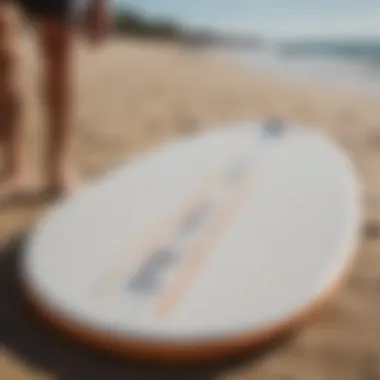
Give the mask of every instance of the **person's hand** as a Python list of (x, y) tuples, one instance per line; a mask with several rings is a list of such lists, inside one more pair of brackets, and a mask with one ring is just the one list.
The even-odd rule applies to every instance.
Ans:
[(108, 4), (108, 0), (90, 0), (90, 4), (87, 10), (85, 20), (85, 30), (90, 43), (95, 44), (102, 43), (110, 32), (112, 23), (111, 14)]

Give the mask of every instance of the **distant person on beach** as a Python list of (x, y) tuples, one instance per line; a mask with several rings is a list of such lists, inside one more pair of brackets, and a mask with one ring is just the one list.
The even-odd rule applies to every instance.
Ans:
[[(25, 14), (35, 27), (40, 51), (44, 64), (42, 91), (47, 108), (47, 126), (49, 147), (48, 156), (45, 160), (50, 192), (55, 195), (65, 195), (74, 190), (78, 178), (70, 162), (69, 149), (69, 138), (72, 94), (71, 89), (72, 74), (71, 65), (73, 49), (73, 20), (74, 0), (0, 0), (0, 144), (4, 156), (5, 167), (0, 178), (0, 201), (19, 195), (27, 195), (31, 189), (28, 178), (27, 159), (25, 155), (20, 123), (23, 112), (22, 95), (22, 87), (20, 71), (22, 57), (21, 40), (22, 25), (19, 17), (20, 11)], [(86, 0), (83, 25), (91, 43), (98, 43), (103, 40), (110, 25), (108, 0)]]

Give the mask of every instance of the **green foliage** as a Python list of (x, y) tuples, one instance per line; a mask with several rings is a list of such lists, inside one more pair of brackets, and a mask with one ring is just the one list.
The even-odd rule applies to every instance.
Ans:
[(186, 30), (181, 26), (171, 20), (154, 20), (144, 16), (139, 13), (132, 10), (125, 10), (119, 12), (116, 17), (116, 32), (121, 35), (178, 41), (194, 45), (225, 45), (232, 46), (253, 47), (257, 45), (260, 41), (256, 36), (242, 36), (225, 34), (217, 32), (212, 32), (205, 30)]
[(173, 22), (169, 20), (155, 21), (149, 20), (134, 12), (129, 11), (127, 12), (119, 12), (116, 17), (116, 29), (119, 34), (125, 35), (169, 39), (176, 39), (180, 40), (184, 38), (184, 34), (181, 29)]

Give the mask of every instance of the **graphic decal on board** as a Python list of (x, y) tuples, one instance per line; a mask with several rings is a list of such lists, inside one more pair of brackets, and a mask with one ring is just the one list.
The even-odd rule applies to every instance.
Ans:
[[(133, 270), (129, 269), (125, 271), (124, 279), (121, 284), (123, 293), (128, 297), (137, 297), (150, 303), (157, 303), (157, 313), (164, 315), (163, 310), (169, 310), (168, 304), (170, 299), (172, 304), (175, 297), (170, 294), (175, 283), (179, 282), (182, 277), (187, 276), (185, 272), (194, 266), (194, 261), (202, 247), (213, 236), (217, 236), (216, 231), (221, 228), (221, 223), (228, 225), (231, 221), (234, 210), (242, 198), (242, 189), (246, 188), (252, 181), (252, 176), (254, 172), (254, 163), (261, 149), (253, 149), (244, 153), (223, 172), (216, 184), (197, 201), (177, 223), (174, 229), (161, 243), (157, 244), (141, 255), (144, 259), (137, 264)], [(272, 120), (259, 131), (265, 139), (265, 144), (261, 144), (263, 149), (271, 141), (277, 140), (284, 132), (282, 124)], [(182, 283), (178, 288), (185, 287)], [(226, 213), (232, 216), (227, 218)]]

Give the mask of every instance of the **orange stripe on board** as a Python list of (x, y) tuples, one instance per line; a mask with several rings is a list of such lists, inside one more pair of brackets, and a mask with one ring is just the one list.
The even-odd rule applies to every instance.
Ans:
[(251, 185), (250, 187), (253, 172), (243, 183), (236, 192), (233, 200), (221, 215), (217, 223), (209, 234), (197, 244), (190, 254), (192, 258), (190, 262), (178, 276), (166, 293), (158, 302), (156, 306), (155, 314), (161, 318), (165, 317), (169, 314), (186, 291), (200, 269), (202, 264), (210, 253), (213, 245), (217, 242), (218, 237), (225, 231), (233, 217), (236, 215), (243, 203), (250, 193)]
[(138, 268), (138, 267), (148, 255), (154, 247), (168, 239), (180, 220), (185, 217), (187, 212), (196, 205), (196, 204), (212, 185), (216, 183), (217, 176), (209, 178), (203, 185), (195, 197), (183, 207), (181, 211), (176, 216), (172, 218), (170, 222), (164, 225), (160, 224), (158, 228), (151, 231), (151, 234), (144, 237), (144, 244), (132, 258), (128, 258), (127, 262), (122, 263), (118, 263), (107, 277), (106, 283), (101, 287), (104, 289), (97, 289), (95, 296), (99, 302), (104, 300), (105, 296), (110, 293), (112, 289), (118, 287), (122, 280), (126, 274), (126, 270), (129, 273)]
[[(144, 244), (132, 258), (127, 256), (127, 262), (119, 262), (108, 275), (105, 281), (105, 285), (101, 284), (101, 288), (95, 288), (93, 295), (95, 301), (101, 303), (105, 300), (107, 295), (111, 293), (112, 290), (120, 286), (126, 274), (129, 274), (138, 268), (138, 267), (149, 254), (154, 247), (165, 242), (174, 231), (178, 224), (195, 205), (218, 183), (217, 181), (225, 169), (225, 165), (219, 170), (215, 176), (208, 177), (197, 193), (181, 210), (175, 217), (171, 218), (171, 222), (160, 225), (158, 229), (153, 229), (150, 234), (144, 235)], [(236, 148), (237, 152), (240, 149)]]

